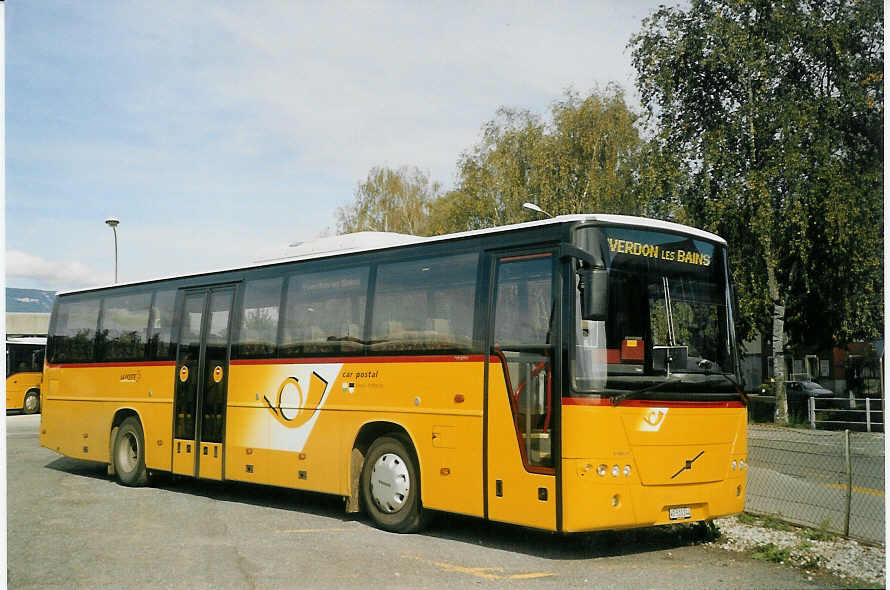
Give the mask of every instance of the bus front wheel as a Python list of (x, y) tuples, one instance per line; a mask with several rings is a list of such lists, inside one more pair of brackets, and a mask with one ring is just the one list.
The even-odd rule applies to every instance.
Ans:
[(142, 425), (138, 419), (132, 416), (125, 419), (117, 430), (116, 438), (113, 446), (112, 459), (115, 472), (120, 483), (127, 486), (144, 486), (148, 480), (145, 463), (144, 444), (144, 435)]
[(425, 522), (423, 509), (420, 499), (419, 472), (414, 455), (403, 440), (394, 436), (385, 436), (374, 441), (367, 453), (361, 475), (361, 493), (366, 510), (376, 525), (385, 530), (402, 533), (416, 532), (422, 528)]
[(24, 414), (34, 414), (38, 412), (40, 408), (40, 403), (39, 392), (36, 390), (31, 390), (26, 393), (23, 402), (23, 408), (22, 410)]

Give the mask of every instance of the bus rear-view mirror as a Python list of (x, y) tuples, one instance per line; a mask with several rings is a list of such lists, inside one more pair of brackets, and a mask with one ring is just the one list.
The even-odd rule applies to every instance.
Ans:
[(604, 321), (607, 319), (608, 307), (608, 271), (604, 269), (583, 268), (581, 272), (582, 280), (582, 319), (590, 321)]

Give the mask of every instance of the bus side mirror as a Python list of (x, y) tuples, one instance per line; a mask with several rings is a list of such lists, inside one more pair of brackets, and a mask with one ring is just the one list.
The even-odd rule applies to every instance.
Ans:
[(582, 286), (582, 307), (581, 314), (583, 320), (594, 321), (606, 321), (608, 312), (608, 270), (604, 269), (584, 268), (581, 271)]

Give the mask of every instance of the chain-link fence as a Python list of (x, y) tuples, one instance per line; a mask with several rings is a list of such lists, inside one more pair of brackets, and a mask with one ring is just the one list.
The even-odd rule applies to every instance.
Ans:
[(749, 463), (746, 510), (753, 513), (776, 515), (787, 521), (859, 538), (884, 545), (885, 539), (884, 434), (843, 431), (816, 431), (749, 424), (748, 432), (748, 455)]

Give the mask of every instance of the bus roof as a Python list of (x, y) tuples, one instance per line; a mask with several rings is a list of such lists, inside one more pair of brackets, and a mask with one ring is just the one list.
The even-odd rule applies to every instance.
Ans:
[(47, 342), (47, 337), (6, 337), (6, 344), (37, 345), (41, 345), (45, 346)]
[(172, 279), (193, 277), (260, 267), (297, 261), (321, 258), (330, 256), (368, 252), (404, 245), (431, 243), (520, 230), (542, 226), (580, 222), (590, 222), (616, 226), (632, 227), (676, 232), (726, 245), (725, 240), (715, 234), (689, 226), (666, 221), (634, 216), (606, 214), (576, 214), (558, 216), (541, 220), (493, 227), (484, 229), (425, 237), (387, 232), (360, 232), (293, 244), (295, 254), (242, 265), (127, 282), (63, 291), (57, 295), (65, 295), (115, 287), (130, 286)]

